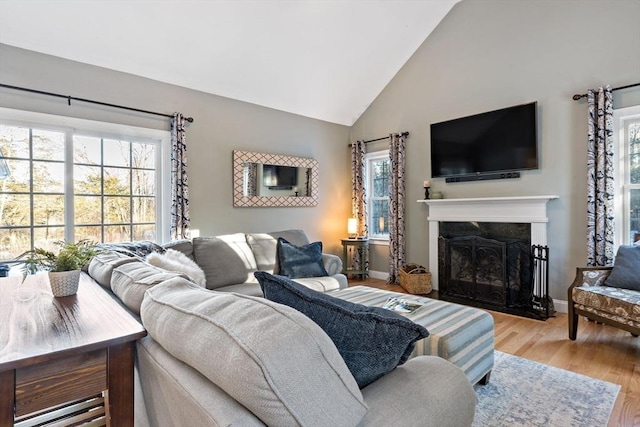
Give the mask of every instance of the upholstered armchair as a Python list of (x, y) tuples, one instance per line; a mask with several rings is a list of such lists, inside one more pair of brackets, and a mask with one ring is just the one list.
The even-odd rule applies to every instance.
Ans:
[[(628, 331), (636, 338), (640, 333), (640, 291), (628, 289), (612, 287), (605, 284), (614, 267), (588, 267), (584, 268), (577, 268), (575, 280), (568, 289), (569, 337), (572, 341), (576, 339), (579, 314), (589, 319), (606, 324)], [(640, 270), (637, 274), (640, 278)]]

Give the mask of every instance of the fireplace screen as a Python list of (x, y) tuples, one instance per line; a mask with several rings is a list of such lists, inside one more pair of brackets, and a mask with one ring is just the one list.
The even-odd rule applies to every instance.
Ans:
[[(534, 310), (534, 260), (529, 242), (515, 238), (500, 238), (494, 239), (477, 236), (464, 236), (447, 238), (440, 236), (439, 244), (440, 297), (445, 300), (497, 310), (525, 316), (539, 318), (539, 310)], [(536, 293), (536, 303), (545, 297)]]

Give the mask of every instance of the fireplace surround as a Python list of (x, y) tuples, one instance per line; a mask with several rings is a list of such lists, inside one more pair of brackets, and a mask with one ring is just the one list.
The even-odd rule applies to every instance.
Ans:
[[(530, 247), (547, 247), (547, 203), (559, 196), (536, 196), (419, 200), (429, 206), (429, 269), (432, 275), (433, 288), (440, 290), (456, 302), (464, 303), (465, 298), (478, 300), (488, 308), (499, 305), (516, 306), (520, 305), (518, 291), (522, 283), (525, 297), (533, 283), (515, 276), (530, 274)], [(480, 275), (477, 279), (467, 277), (471, 270)]]
[(547, 245), (547, 204), (550, 200), (557, 199), (558, 195), (545, 195), (543, 196), (527, 196), (505, 197), (418, 200), (418, 202), (426, 204), (429, 209), (428, 215), (429, 231), (429, 269), (432, 274), (432, 284), (434, 289), (438, 289), (438, 246), (439, 226), (440, 222), (486, 222), (509, 223), (527, 223), (531, 225), (530, 236), (530, 244), (535, 245)]

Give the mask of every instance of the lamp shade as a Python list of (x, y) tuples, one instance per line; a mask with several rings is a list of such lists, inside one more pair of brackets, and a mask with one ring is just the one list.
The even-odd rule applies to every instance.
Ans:
[(348, 218), (347, 225), (347, 231), (350, 236), (355, 236), (357, 235), (358, 227), (357, 219), (355, 218)]

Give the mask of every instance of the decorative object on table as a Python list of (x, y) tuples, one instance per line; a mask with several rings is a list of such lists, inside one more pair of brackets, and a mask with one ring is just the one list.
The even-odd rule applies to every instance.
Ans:
[(399, 272), (399, 283), (401, 287), (411, 294), (429, 294), (432, 290), (431, 273), (427, 271), (425, 267), (417, 264), (410, 263), (402, 266)]
[(349, 218), (348, 217), (347, 226), (347, 231), (350, 239), (351, 238), (356, 238), (358, 229), (357, 219), (353, 217)]
[(76, 243), (61, 241), (56, 241), (55, 245), (61, 248), (57, 254), (41, 248), (35, 248), (21, 254), (15, 261), (23, 261), (22, 271), (25, 277), (29, 274), (34, 274), (39, 271), (49, 271), (49, 280), (53, 295), (59, 297), (74, 295), (77, 291), (79, 283), (80, 269), (90, 261), (100, 251), (94, 242), (84, 239)]
[(431, 199), (443, 199), (443, 193), (438, 191), (434, 191), (431, 195)]
[(424, 199), (426, 200), (430, 198), (429, 195), (430, 185), (431, 185), (429, 180), (425, 180), (423, 183), (423, 186), (425, 191), (425, 195)]
[(382, 307), (385, 309), (402, 313), (411, 313), (415, 311), (423, 306), (423, 304), (413, 301), (406, 299), (390, 296)]

